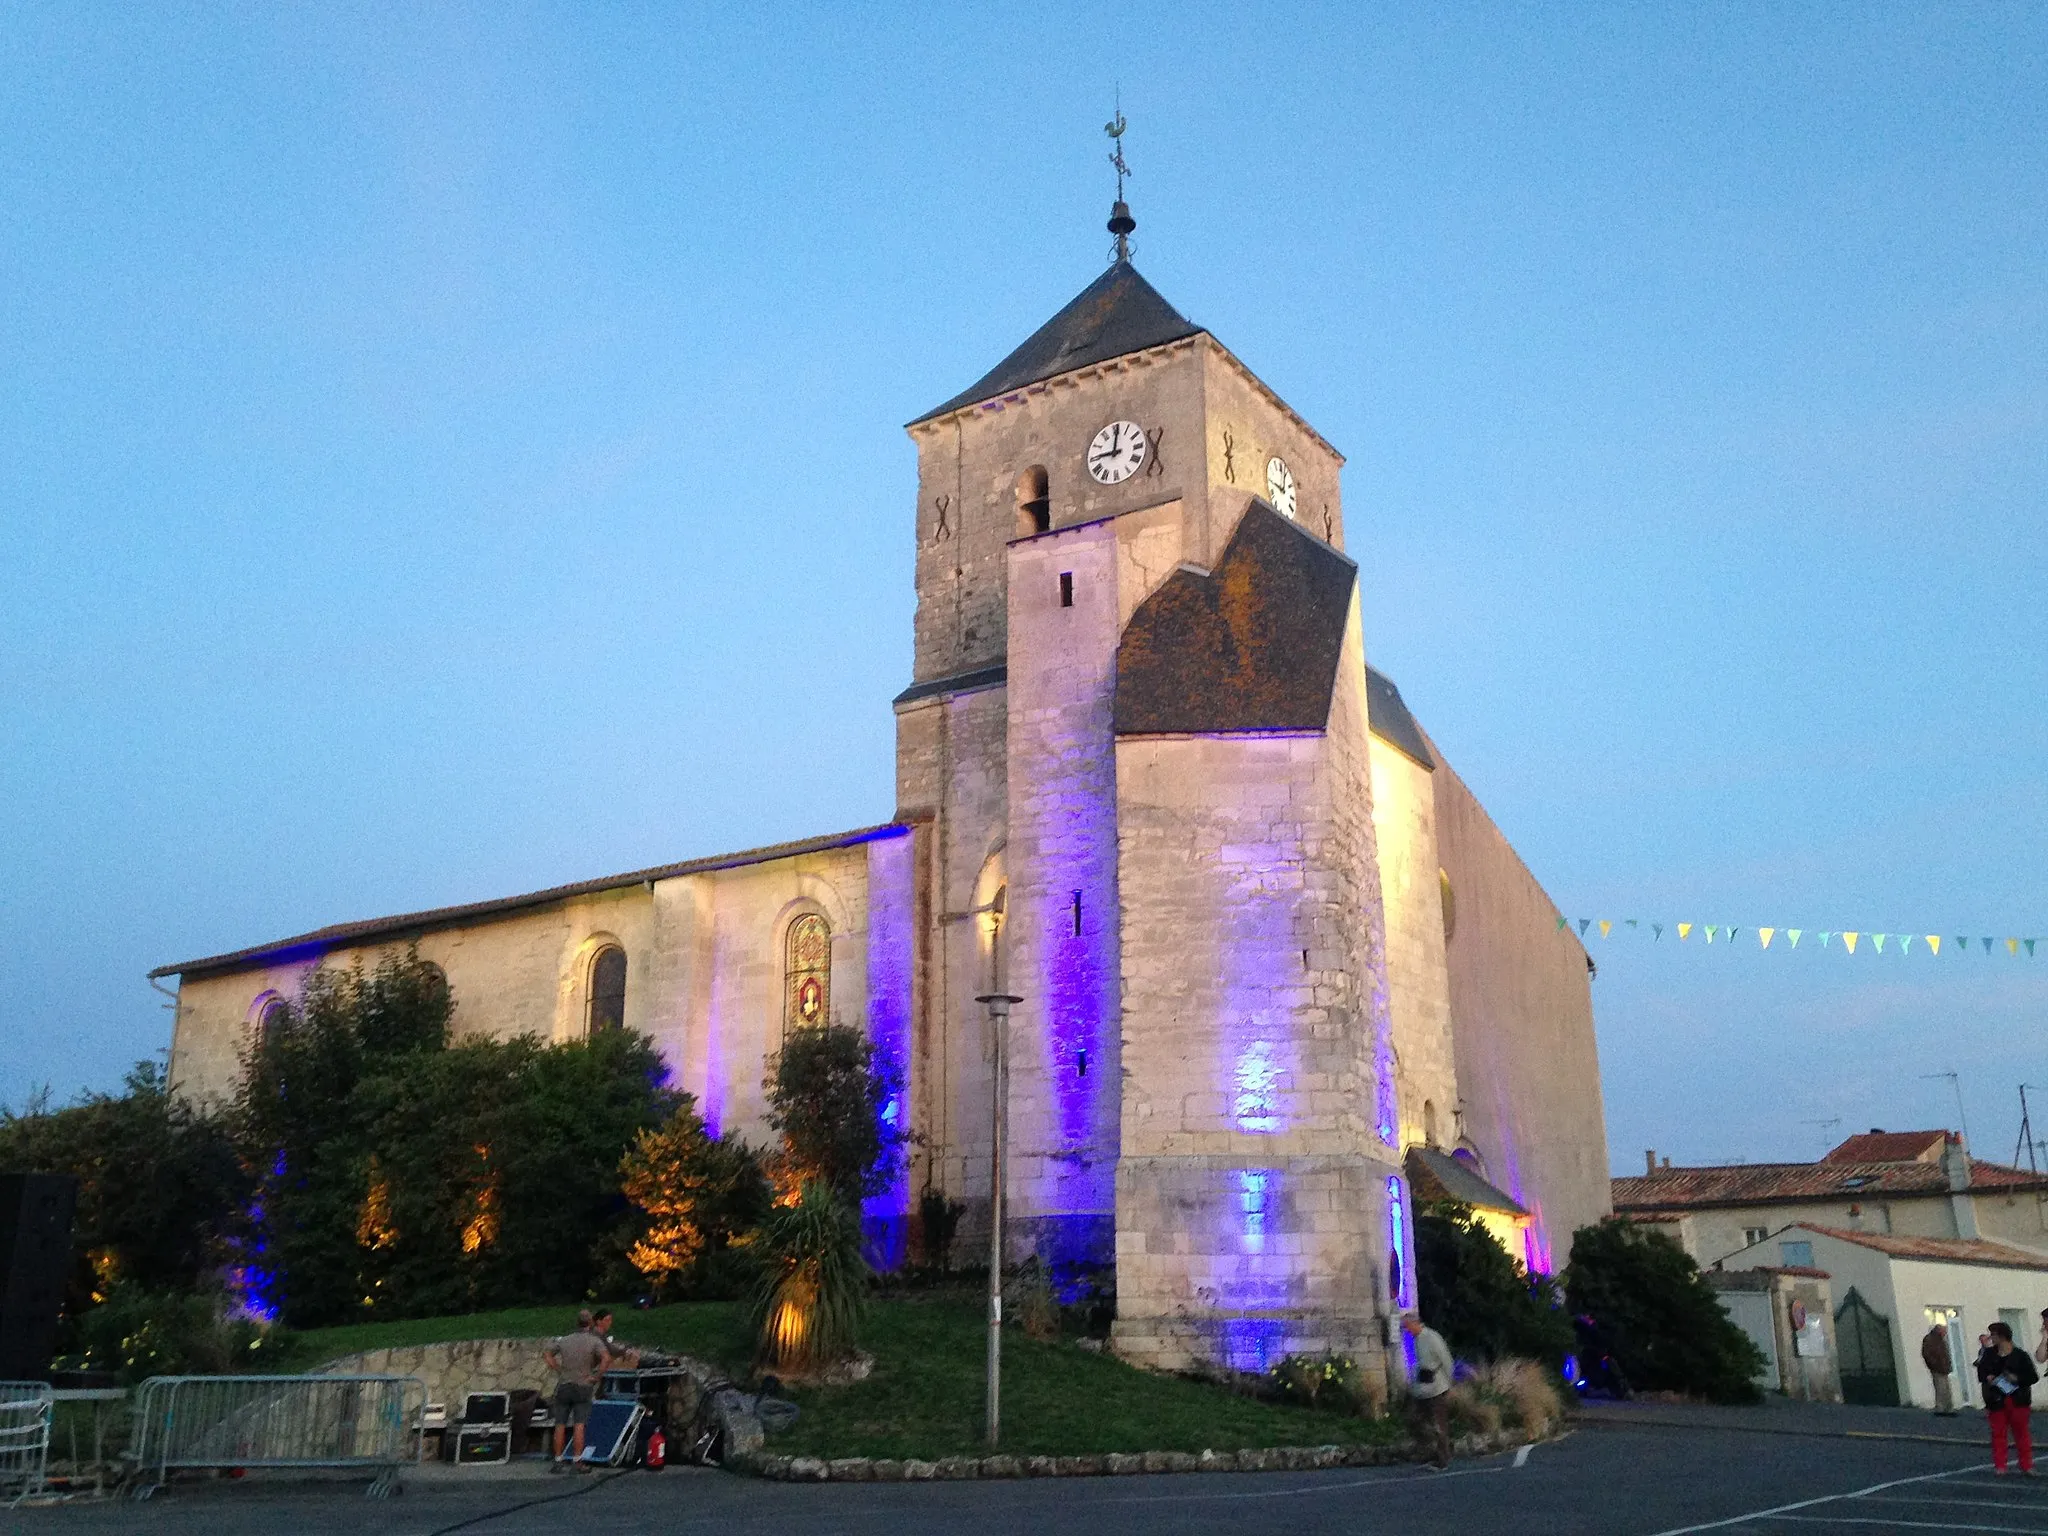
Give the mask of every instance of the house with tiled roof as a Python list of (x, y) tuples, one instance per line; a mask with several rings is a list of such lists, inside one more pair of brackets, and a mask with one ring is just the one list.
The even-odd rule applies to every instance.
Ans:
[[(1803, 1222), (1879, 1238), (1993, 1241), (2048, 1256), (2048, 1174), (1973, 1158), (1959, 1133), (1945, 1130), (1891, 1132), (1876, 1129), (1850, 1137), (1816, 1162), (1679, 1166), (1648, 1153), (1644, 1174), (1613, 1179), (1611, 1189), (1616, 1213), (1666, 1231), (1703, 1267), (1755, 1267), (1759, 1245), (1780, 1241), (1773, 1263), (1804, 1264), (1805, 1237), (1778, 1235)], [(1753, 1255), (1744, 1265), (1732, 1262), (1739, 1253)]]
[(1779, 1260), (1788, 1249), (1802, 1261), (1801, 1273), (1825, 1273), (1836, 1301), (1833, 1323), (1843, 1397), (1852, 1402), (1936, 1406), (1935, 1382), (1920, 1349), (1926, 1334), (1937, 1329), (1947, 1341), (1957, 1402), (1969, 1407), (1982, 1400), (1971, 1366), (1989, 1324), (2004, 1321), (2022, 1349), (2031, 1348), (2041, 1335), (2043, 1309), (2048, 1307), (2048, 1253), (1989, 1238), (1890, 1234), (1799, 1221), (1726, 1258), (1713, 1278), (1725, 1294), (1748, 1270), (1785, 1274)]

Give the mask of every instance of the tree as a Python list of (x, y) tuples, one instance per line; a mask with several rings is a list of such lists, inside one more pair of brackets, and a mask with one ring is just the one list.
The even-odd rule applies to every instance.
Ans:
[(785, 1168), (781, 1182), (789, 1190), (807, 1180), (819, 1181), (857, 1210), (861, 1199), (887, 1188), (895, 1175), (898, 1156), (908, 1138), (900, 1127), (901, 1115), (885, 1121), (885, 1114), (900, 1101), (900, 1081), (893, 1067), (859, 1030), (839, 1023), (793, 1030), (772, 1064), (766, 1083), (770, 1123), (782, 1136)]
[(789, 1373), (804, 1374), (846, 1360), (856, 1350), (870, 1272), (864, 1257), (859, 1212), (820, 1180), (805, 1180), (794, 1202), (773, 1207), (749, 1239), (763, 1266), (751, 1309), (759, 1365)]
[(1718, 1402), (1751, 1402), (1761, 1396), (1753, 1378), (1766, 1364), (1752, 1342), (1727, 1315), (1688, 1254), (1670, 1238), (1615, 1216), (1577, 1231), (1566, 1276), (1566, 1296), (1573, 1313), (1591, 1316), (1629, 1381), (1637, 1387), (1693, 1393)]
[(1493, 1360), (1515, 1356), (1556, 1364), (1573, 1349), (1573, 1332), (1555, 1282), (1548, 1277), (1528, 1275), (1466, 1205), (1444, 1202), (1420, 1209), (1416, 1215), (1418, 1300), (1420, 1313), (1460, 1357)]
[(583, 1297), (598, 1277), (605, 1245), (631, 1218), (619, 1181), (619, 1160), (638, 1132), (663, 1123), (677, 1102), (659, 1055), (645, 1037), (616, 1029), (555, 1047), (531, 1039), (446, 1041), (455, 1005), (438, 970), (414, 955), (386, 954), (373, 970), (318, 971), (249, 1052), (236, 1116), (243, 1156), (259, 1182), (249, 1262), (289, 1324), (315, 1327), (371, 1313), (396, 1317)]
[(187, 1293), (207, 1288), (215, 1272), (232, 1259), (231, 1236), (238, 1225), (251, 1188), (223, 1119), (170, 1094), (161, 1067), (145, 1060), (129, 1071), (119, 1095), (91, 1094), (60, 1110), (34, 1106), (22, 1114), (0, 1111), (0, 1171), (62, 1173), (78, 1179), (78, 1200), (73, 1223), (73, 1266), (67, 1277), (64, 1303), (67, 1339), (84, 1313), (122, 1286), (133, 1292)]
[(769, 1206), (766, 1182), (755, 1157), (741, 1140), (710, 1138), (690, 1096), (684, 1094), (667, 1121), (657, 1128), (641, 1128), (619, 1166), (623, 1193), (648, 1219), (627, 1253), (629, 1262), (649, 1281), (658, 1299), (697, 1270), (704, 1259), (728, 1248), (735, 1236), (761, 1218)]

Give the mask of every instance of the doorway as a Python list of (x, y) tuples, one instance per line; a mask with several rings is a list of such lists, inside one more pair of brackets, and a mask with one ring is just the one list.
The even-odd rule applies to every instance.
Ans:
[(1925, 1308), (1927, 1325), (1945, 1327), (1953, 1367), (1952, 1378), (1954, 1383), (1956, 1404), (1960, 1407), (1973, 1405), (1971, 1390), (1974, 1375), (1967, 1367), (1974, 1358), (1974, 1352), (1966, 1352), (1964, 1346), (1965, 1338), (1959, 1307), (1931, 1305)]

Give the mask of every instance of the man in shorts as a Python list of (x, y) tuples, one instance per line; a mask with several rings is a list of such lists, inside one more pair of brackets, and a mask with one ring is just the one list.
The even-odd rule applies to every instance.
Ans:
[[(579, 1312), (577, 1331), (551, 1342), (543, 1351), (544, 1362), (559, 1375), (552, 1399), (554, 1421), (554, 1460), (550, 1470), (560, 1472), (571, 1466), (578, 1472), (590, 1471), (583, 1458), (587, 1425), (595, 1392), (610, 1362), (610, 1352), (602, 1336), (594, 1330), (590, 1312)], [(573, 1437), (573, 1458), (566, 1464), (563, 1459), (565, 1441)]]

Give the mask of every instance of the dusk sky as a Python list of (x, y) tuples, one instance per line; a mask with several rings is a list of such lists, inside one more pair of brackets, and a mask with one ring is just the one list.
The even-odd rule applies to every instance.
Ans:
[[(1121, 90), (1138, 268), (1348, 455), (1343, 495), (1369, 650), (1568, 916), (1643, 923), (1590, 939), (1611, 1162), (1808, 1158), (1851, 1130), (1958, 1124), (1954, 1071), (1979, 1154), (2013, 1156), (2020, 1084), (2048, 1078), (2048, 6), (1987, 4), (929, 8), (438, 5), (13, 4), (0, 9), (0, 1103), (105, 1088), (169, 1042), (171, 1016), (145, 971), (339, 921), (463, 901), (887, 820), (893, 811), (891, 696), (909, 681), (914, 454), (901, 424), (964, 388), (1103, 269), (1113, 184), (1101, 128)], [(1948, 936), (1943, 949), (1842, 948), (1839, 930)], [(1649, 938), (1650, 922), (1738, 925), (1735, 943)]]

